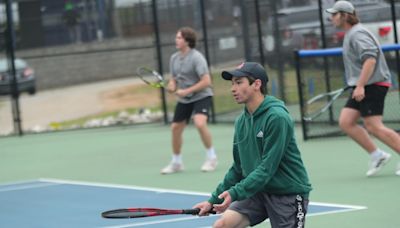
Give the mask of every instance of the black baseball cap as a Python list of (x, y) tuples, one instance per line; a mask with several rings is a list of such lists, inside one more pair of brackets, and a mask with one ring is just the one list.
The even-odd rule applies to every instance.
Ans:
[(264, 68), (261, 64), (254, 62), (242, 62), (235, 70), (229, 71), (223, 71), (221, 75), (223, 79), (228, 80), (232, 80), (232, 77), (241, 77), (250, 76), (256, 79), (260, 79), (262, 81), (262, 85), (265, 87), (266, 86), (268, 81), (268, 77), (266, 72)]

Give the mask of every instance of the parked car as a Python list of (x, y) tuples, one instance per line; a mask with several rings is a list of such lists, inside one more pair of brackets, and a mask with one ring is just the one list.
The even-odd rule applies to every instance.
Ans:
[[(395, 43), (394, 36), (394, 32), (391, 12), (391, 8), (390, 4), (384, 3), (380, 4), (375, 4), (375, 5), (362, 8), (359, 10), (356, 9), (359, 17), (362, 24), (366, 27), (374, 34), (381, 44), (391, 44)], [(400, 31), (400, 3), (395, 3), (395, 11), (397, 19), (396, 26), (398, 38)]]
[[(36, 87), (34, 71), (27, 63), (26, 61), (18, 58), (14, 60), (16, 70), (17, 88), (19, 93), (27, 92), (32, 95), (36, 93)], [(11, 90), (12, 77), (10, 73), (8, 60), (5, 58), (0, 58), (0, 95), (7, 95), (11, 94), (12, 88)]]
[[(267, 22), (266, 34), (264, 38), (265, 52), (267, 63), (273, 67), (277, 63), (276, 52), (277, 45), (280, 45), (280, 52), (282, 56), (281, 60), (287, 63), (294, 63), (293, 51), (297, 49), (317, 49), (322, 48), (322, 43), (319, 16), (319, 9), (318, 5), (314, 4), (313, 5), (297, 7), (291, 7), (280, 9), (277, 14), (277, 19), (278, 27), (274, 26), (274, 19), (272, 15)], [(354, 4), (361, 22), (374, 33), (382, 44), (394, 43), (393, 29), (392, 26), (390, 4), (383, 2), (360, 2)], [(325, 43), (327, 48), (334, 47), (341, 47), (345, 32), (334, 27), (329, 20), (329, 15), (323, 9), (323, 14), (325, 37)], [(396, 4), (396, 14), (399, 19), (400, 13), (400, 4)], [(275, 34), (274, 28), (279, 28), (279, 34)], [(399, 34), (400, 23), (397, 23)], [(277, 37), (280, 40), (276, 41)]]

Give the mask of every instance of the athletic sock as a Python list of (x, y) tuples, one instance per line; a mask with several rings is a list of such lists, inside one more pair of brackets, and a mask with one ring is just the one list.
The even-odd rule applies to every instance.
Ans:
[(370, 154), (370, 155), (373, 160), (377, 160), (378, 159), (383, 155), (383, 151), (378, 148), (377, 149)]
[(173, 154), (172, 158), (172, 162), (175, 163), (181, 164), (182, 162), (182, 158), (181, 154), (176, 155), (178, 154)]
[(208, 148), (206, 152), (207, 154), (207, 158), (210, 159), (215, 159), (217, 157), (215, 151), (216, 150), (212, 147), (211, 147), (209, 148)]

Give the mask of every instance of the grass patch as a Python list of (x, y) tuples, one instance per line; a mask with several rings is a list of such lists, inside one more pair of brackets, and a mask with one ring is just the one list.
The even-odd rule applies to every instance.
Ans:
[[(153, 112), (157, 112), (162, 111), (162, 101), (155, 96), (161, 97), (159, 91), (144, 84), (138, 84), (123, 93), (119, 99), (118, 95), (115, 100), (121, 99), (124, 97), (130, 97), (127, 99), (134, 99), (138, 100), (142, 103), (140, 107), (133, 107), (123, 108), (119, 110), (112, 111), (108, 111), (71, 120), (49, 124), (54, 128), (69, 128), (77, 126), (82, 126), (88, 121), (94, 119), (101, 119), (111, 117), (117, 117), (120, 112), (124, 111), (130, 114), (138, 113), (141, 108), (149, 109)], [(268, 89), (268, 93), (280, 99), (280, 90), (284, 88), (286, 104), (298, 104), (299, 100), (296, 73), (295, 69), (291, 67), (286, 67), (284, 71), (284, 86), (280, 86), (276, 69), (271, 69), (267, 68), (267, 72), (269, 77)], [(231, 82), (221, 78), (221, 70), (212, 70), (212, 76), (214, 96), (214, 102), (215, 114), (219, 114), (237, 111), (242, 109), (243, 105), (238, 105), (234, 100), (231, 93)], [(322, 76), (323, 70), (310, 67), (302, 69), (303, 80), (305, 83), (305, 90), (308, 90), (308, 81), (310, 77), (314, 81), (315, 95), (325, 91), (325, 80)], [(331, 74), (332, 75), (331, 82), (332, 88), (342, 87), (343, 84), (342, 71), (334, 69)], [(177, 100), (174, 95), (166, 93), (166, 102), (168, 113), (173, 114)], [(274, 82), (275, 89), (272, 88)]]

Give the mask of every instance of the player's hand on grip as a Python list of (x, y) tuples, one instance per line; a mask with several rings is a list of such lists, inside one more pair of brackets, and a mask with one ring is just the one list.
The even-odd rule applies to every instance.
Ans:
[(357, 86), (354, 90), (352, 96), (352, 98), (359, 102), (363, 100), (365, 97), (365, 91), (364, 87), (360, 86)]
[(209, 215), (209, 213), (212, 209), (212, 204), (207, 201), (205, 201), (200, 203), (199, 203), (194, 206), (193, 208), (198, 208), (200, 209), (199, 216), (205, 216)]
[(189, 97), (191, 95), (191, 91), (190, 93), (189, 89), (177, 89), (175, 93), (177, 96), (182, 97)]
[(357, 86), (354, 90), (352, 96), (352, 98), (359, 102), (363, 100), (365, 96), (365, 90), (363, 86)]
[(213, 210), (217, 212), (215, 213), (223, 213), (229, 206), (232, 202), (232, 199), (228, 191), (225, 191), (219, 195), (218, 198), (223, 199), (223, 202), (220, 204), (214, 204), (213, 207), (214, 208)]
[(168, 83), (168, 84), (166, 88), (169, 93), (173, 93), (176, 92), (177, 88), (176, 83), (175, 81), (171, 79)]

